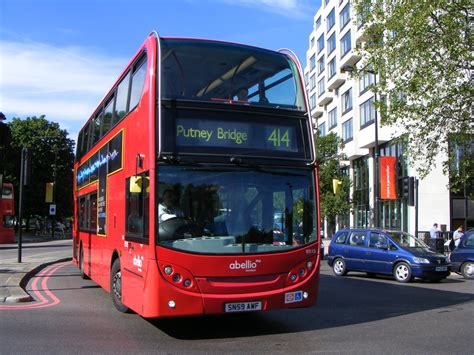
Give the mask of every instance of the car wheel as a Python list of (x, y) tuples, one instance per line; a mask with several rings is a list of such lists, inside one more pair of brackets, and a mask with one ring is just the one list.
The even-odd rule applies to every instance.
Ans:
[(84, 254), (83, 249), (81, 244), (80, 250), (79, 263), (80, 275), (82, 279), (89, 279), (89, 278), (86, 274), (84, 270)]
[(333, 265), (333, 271), (335, 275), (340, 276), (344, 276), (347, 272), (346, 265), (345, 261), (341, 258), (338, 258), (334, 260)]
[(112, 300), (114, 305), (117, 310), (123, 313), (129, 313), (129, 308), (124, 305), (121, 300), (122, 298), (122, 281), (120, 263), (119, 259), (116, 259), (113, 263), (111, 271), (110, 282), (110, 292)]
[(399, 282), (406, 283), (410, 281), (412, 277), (412, 274), (410, 266), (406, 263), (405, 262), (401, 262), (397, 264), (396, 265), (394, 269), (394, 275), (395, 279)]
[(461, 272), (464, 278), (469, 279), (470, 279), (474, 278), (474, 262), (472, 262), (468, 261), (470, 262), (465, 262), (461, 267)]

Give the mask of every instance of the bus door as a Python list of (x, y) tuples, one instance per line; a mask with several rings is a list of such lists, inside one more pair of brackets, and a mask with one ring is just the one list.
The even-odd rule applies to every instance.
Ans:
[(125, 232), (123, 250), (121, 259), (122, 277), (122, 302), (126, 302), (127, 306), (135, 310), (141, 311), (142, 299), (146, 276), (149, 254), (149, 174), (147, 172), (134, 176), (132, 176), (126, 179), (126, 199), (125, 222)]

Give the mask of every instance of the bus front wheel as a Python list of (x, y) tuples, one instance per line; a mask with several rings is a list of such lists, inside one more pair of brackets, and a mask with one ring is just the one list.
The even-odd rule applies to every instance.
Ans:
[(117, 310), (123, 313), (129, 313), (129, 308), (124, 305), (121, 300), (122, 298), (122, 277), (119, 258), (117, 258), (113, 263), (111, 270), (110, 285), (110, 292), (112, 300), (114, 305)]

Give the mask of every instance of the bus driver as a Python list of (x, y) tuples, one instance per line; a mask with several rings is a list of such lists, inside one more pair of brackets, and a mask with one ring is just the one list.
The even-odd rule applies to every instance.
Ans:
[(177, 199), (175, 194), (172, 189), (166, 189), (163, 194), (162, 201), (159, 205), (159, 210), (158, 215), (159, 219), (159, 223), (163, 222), (171, 218), (179, 217), (183, 217), (184, 215), (183, 211), (177, 206)]

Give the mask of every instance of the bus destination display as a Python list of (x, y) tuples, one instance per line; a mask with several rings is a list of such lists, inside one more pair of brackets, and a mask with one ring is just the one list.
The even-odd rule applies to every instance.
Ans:
[(295, 127), (253, 122), (252, 123), (242, 122), (227, 121), (183, 119), (177, 119), (176, 124), (176, 146), (218, 147), (225, 148), (233, 148), (280, 151), (291, 152), (298, 152), (298, 145)]

